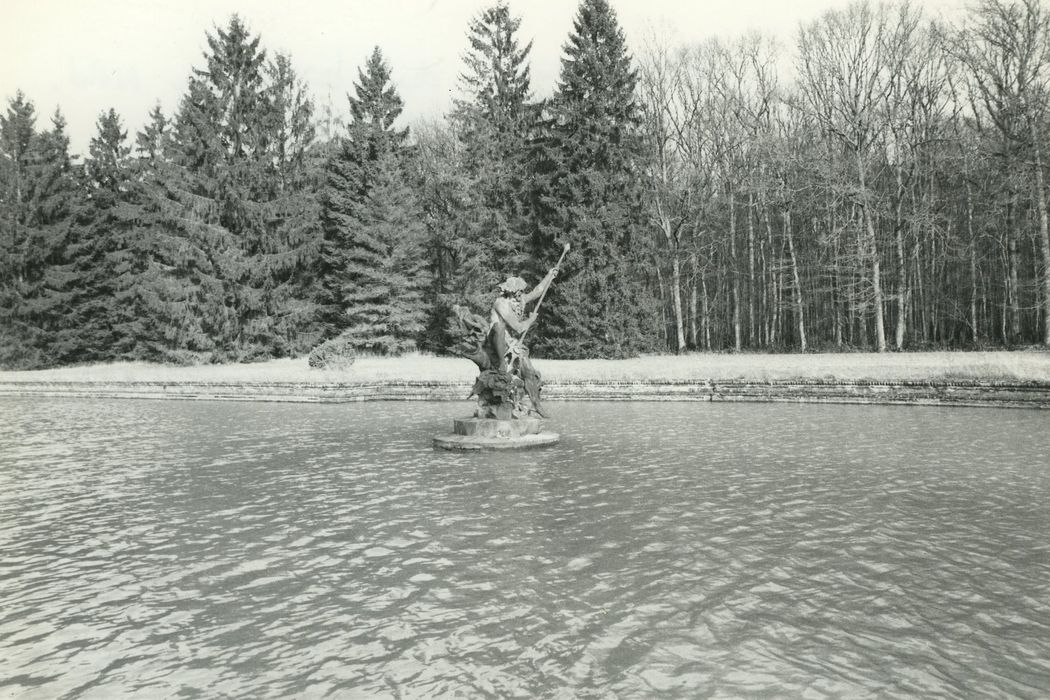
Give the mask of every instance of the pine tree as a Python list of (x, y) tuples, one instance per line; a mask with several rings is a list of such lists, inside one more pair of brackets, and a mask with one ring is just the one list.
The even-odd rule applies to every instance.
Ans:
[(157, 105), (150, 113), (150, 122), (136, 137), (136, 157), (132, 163), (132, 184), (129, 201), (134, 211), (135, 225), (112, 256), (114, 297), (121, 314), (117, 322), (118, 344), (114, 351), (121, 358), (180, 363), (200, 361), (211, 357), (216, 345), (205, 329), (206, 320), (201, 316), (202, 276), (200, 271), (207, 263), (205, 252), (192, 236), (193, 228), (188, 228), (183, 204), (186, 176), (176, 159), (178, 154), (172, 125)]
[(24, 224), (18, 259), (20, 270), (15, 290), (17, 296), (15, 317), (16, 335), (21, 343), (20, 356), (13, 359), (15, 364), (27, 367), (44, 367), (75, 359), (55, 345), (56, 336), (62, 328), (70, 308), (72, 273), (66, 257), (66, 247), (77, 199), (76, 177), (65, 130), (66, 122), (60, 111), (55, 110), (51, 129), (33, 136), (30, 141), (28, 166), (26, 170)]
[(287, 56), (279, 55), (266, 66), (265, 117), (268, 181), (261, 208), (262, 245), (250, 255), (249, 285), (262, 291), (262, 314), (256, 318), (257, 342), (271, 354), (280, 356), (298, 354), (312, 347), (320, 337), (313, 286), (321, 239), (319, 212), (315, 189), (318, 178), (317, 163), (309, 158), (314, 139), (313, 105)]
[[(473, 179), (468, 177), (463, 155), (464, 145), (448, 124), (433, 122), (420, 125), (415, 132), (413, 167), (415, 185), (419, 195), (423, 222), (427, 229), (426, 254), (430, 268), (430, 286), (427, 295), (431, 302), (425, 330), (421, 338), (421, 348), (433, 352), (444, 352), (456, 341), (449, 325), (453, 304), (471, 303), (469, 297), (471, 280), (466, 280), (464, 259), (476, 259), (481, 256), (464, 251), (465, 242), (470, 240), (466, 224), (473, 196)], [(479, 298), (477, 304), (490, 302)]]
[(407, 184), (397, 155), (387, 152), (374, 163), (373, 178), (367, 193), (348, 222), (351, 246), (347, 251), (347, 263), (342, 290), (347, 324), (343, 336), (353, 348), (380, 354), (398, 354), (416, 347), (415, 339), (423, 329), (426, 316), (423, 294), (427, 280), (423, 246), (425, 230), (421, 222), (419, 205), (414, 192)]
[(0, 366), (8, 367), (25, 366), (33, 361), (29, 352), (29, 329), (23, 317), (22, 295), (27, 273), (27, 264), (32, 252), (28, 249), (29, 237), (29, 172), (32, 160), (31, 147), (35, 137), (35, 108), (20, 90), (8, 103), (6, 113), (0, 116), (0, 330)]
[(355, 95), (348, 95), (351, 119), (348, 128), (348, 140), (357, 153), (357, 157), (363, 168), (361, 187), (368, 188), (368, 175), (374, 175), (382, 156), (390, 152), (398, 153), (404, 146), (409, 136), (409, 128), (395, 129), (393, 125), (403, 111), (403, 102), (391, 80), (391, 73), (378, 46), (373, 51), (364, 68), (358, 70), (358, 82), (354, 83)]
[(550, 264), (560, 251), (562, 242), (570, 242), (573, 248), (550, 295), (544, 320), (533, 339), (537, 349), (561, 357), (619, 357), (654, 348), (657, 337), (657, 308), (646, 279), (647, 239), (642, 233), (643, 219), (640, 173), (642, 154), (639, 110), (635, 99), (636, 71), (632, 68), (623, 33), (607, 0), (582, 0), (565, 52), (558, 88), (548, 108), (548, 120), (543, 136), (535, 142), (532, 157), (533, 178), (534, 259)]
[(237, 238), (224, 223), (236, 218), (236, 212), (243, 211), (240, 187), (236, 187), (229, 167), (217, 102), (206, 83), (197, 77), (192, 77), (174, 120), (171, 145), (173, 165), (152, 193), (168, 234), (160, 242), (160, 258), (169, 264), (167, 278), (156, 281), (171, 284), (164, 297), (173, 300), (164, 332), (172, 350), (188, 361), (234, 359), (237, 354), (238, 306), (242, 302), (238, 283), (245, 270)]
[(68, 312), (54, 342), (54, 351), (64, 361), (101, 361), (115, 359), (120, 338), (118, 334), (121, 311), (114, 296), (114, 285), (120, 274), (114, 258), (133, 224), (134, 214), (127, 201), (131, 186), (130, 153), (126, 133), (115, 110), (111, 109), (98, 117), (96, 135), (89, 144), (89, 157), (85, 162), (78, 207), (65, 252), (69, 273), (68, 296)]
[(302, 351), (310, 335), (306, 327), (314, 316), (308, 292), (308, 272), (315, 264), (319, 241), (315, 206), (310, 195), (311, 179), (305, 173), (306, 155), (313, 138), (312, 105), (286, 56), (268, 64), (258, 36), (253, 36), (236, 15), (225, 28), (209, 34), (205, 68), (195, 70), (175, 121), (173, 144), (176, 168), (171, 190), (177, 208), (183, 211), (178, 278), (194, 287), (186, 297), (201, 321), (199, 334), (191, 328), (197, 349), (219, 359), (247, 360)]
[(478, 15), (471, 23), (468, 35), (469, 49), (464, 58), (466, 70), (461, 77), (461, 86), (465, 97), (457, 102), (452, 120), (463, 145), (463, 166), (471, 199), (460, 213), (463, 222), (457, 228), (463, 233), (452, 240), (457, 264), (456, 278), (451, 283), (457, 303), (488, 304), (498, 282), (507, 276), (521, 274), (528, 255), (522, 217), (523, 185), (525, 178), (525, 146), (536, 115), (530, 100), (530, 73), (528, 59), (531, 43), (520, 46), (516, 37), (521, 20), (512, 17), (505, 3), (499, 2)]
[(354, 348), (392, 354), (413, 347), (423, 321), (422, 294), (427, 285), (422, 245), (421, 210), (413, 192), (409, 189), (405, 172), (409, 151), (406, 145), (409, 130), (393, 128), (404, 104), (390, 80), (390, 71), (377, 46), (355, 84), (355, 94), (349, 97), (351, 117), (346, 134), (327, 166), (325, 186), (321, 195), (323, 235), (321, 277), (321, 316), (328, 338), (344, 332)]
[(124, 359), (159, 361), (170, 361), (176, 346), (165, 338), (165, 331), (172, 329), (173, 303), (165, 303), (164, 292), (174, 278), (168, 271), (175, 269), (174, 256), (164, 259), (163, 253), (181, 238), (174, 234), (174, 220), (166, 213), (175, 208), (166, 195), (165, 182), (172, 179), (171, 140), (170, 122), (157, 104), (150, 112), (148, 124), (135, 137), (134, 158), (130, 161), (131, 177), (128, 200), (134, 214), (133, 223), (109, 258), (114, 276), (112, 280), (114, 302), (118, 310), (118, 317), (114, 322), (114, 331), (117, 337), (114, 349), (115, 356)]
[(469, 113), (465, 115), (468, 125), (480, 129), (491, 129), (500, 134), (518, 135), (527, 116), (526, 107), (531, 95), (528, 56), (533, 42), (520, 46), (516, 35), (522, 20), (512, 17), (505, 2), (500, 1), (483, 11), (471, 21), (468, 36), (470, 48), (464, 58), (466, 70), (461, 76), (461, 84), (469, 99), (459, 102), (458, 108)]

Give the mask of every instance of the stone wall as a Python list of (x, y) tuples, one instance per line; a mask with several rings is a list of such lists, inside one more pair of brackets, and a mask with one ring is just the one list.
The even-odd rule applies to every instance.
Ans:
[[(965, 381), (941, 382), (878, 382), (823, 380), (786, 380), (764, 381), (734, 380), (674, 381), (658, 380), (631, 380), (627, 381), (558, 382), (545, 385), (544, 397), (549, 400), (728, 401), (767, 401), (881, 404), (908, 404), (1050, 408), (1050, 383), (1016, 383)], [(68, 382), (0, 381), (0, 396), (27, 396), (309, 402), (337, 402), (387, 400), (453, 401), (466, 399), (473, 382), (411, 382), (280, 383), (242, 382), (236, 383), (178, 382)]]

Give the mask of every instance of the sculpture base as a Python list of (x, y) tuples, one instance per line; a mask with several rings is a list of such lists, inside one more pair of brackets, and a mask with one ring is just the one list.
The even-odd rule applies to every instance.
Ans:
[(433, 445), (444, 449), (466, 451), (522, 449), (556, 444), (561, 437), (556, 433), (542, 430), (543, 425), (541, 419), (530, 417), (508, 420), (472, 418), (454, 419), (454, 432), (450, 435), (434, 436)]

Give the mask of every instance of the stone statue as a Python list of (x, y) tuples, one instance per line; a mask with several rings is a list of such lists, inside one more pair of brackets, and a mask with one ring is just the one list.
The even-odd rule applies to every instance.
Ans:
[[(556, 266), (530, 291), (526, 292), (527, 283), (519, 277), (510, 277), (499, 285), (499, 293), (493, 304), (487, 319), (461, 307), (453, 307), (455, 331), (462, 339), (452, 350), (475, 362), (481, 371), (469, 396), (479, 397), (475, 418), (506, 420), (528, 416), (533, 413), (546, 418), (540, 403), (541, 377), (530, 361), (529, 352), (523, 341), (525, 335), (536, 321), (539, 305), (558, 273), (560, 267)], [(539, 300), (531, 313), (526, 314), (526, 304)], [(562, 259), (568, 250), (567, 244)]]

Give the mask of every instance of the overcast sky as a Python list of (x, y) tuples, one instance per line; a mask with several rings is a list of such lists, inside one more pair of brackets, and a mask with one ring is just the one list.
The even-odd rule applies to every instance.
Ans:
[[(345, 96), (374, 45), (380, 46), (392, 69), (393, 79), (406, 105), (405, 123), (444, 115), (456, 90), (468, 21), (493, 0), (266, 0), (0, 0), (0, 93), (5, 103), (19, 88), (36, 104), (39, 128), (49, 128), (49, 116), (58, 105), (68, 120), (73, 152), (85, 153), (99, 113), (112, 106), (120, 113), (131, 136), (141, 127), (153, 105), (159, 103), (169, 116), (174, 112), (192, 67), (202, 67), (206, 32), (239, 13), (269, 52), (288, 52), (299, 75), (308, 83), (318, 104), (329, 99), (340, 114), (346, 111)], [(652, 28), (673, 33), (677, 42), (697, 42), (714, 35), (729, 38), (752, 29), (777, 36), (790, 46), (799, 22), (814, 19), (827, 9), (846, 6), (849, 0), (611, 0), (633, 49)], [(533, 92), (540, 97), (549, 95), (557, 80), (562, 47), (572, 28), (577, 0), (510, 0), (511, 11), (522, 20), (519, 39), (534, 41), (531, 57)], [(952, 14), (964, 5), (964, 0), (918, 0), (932, 12)]]

